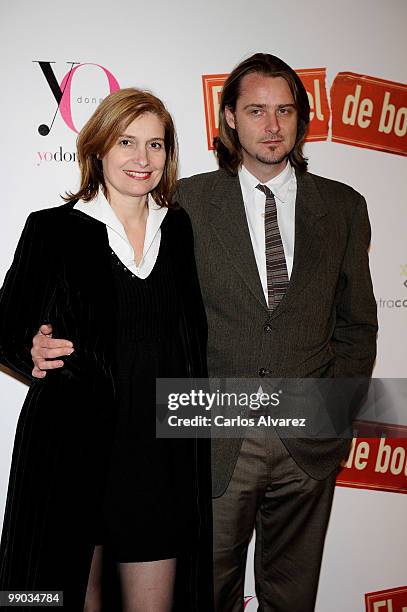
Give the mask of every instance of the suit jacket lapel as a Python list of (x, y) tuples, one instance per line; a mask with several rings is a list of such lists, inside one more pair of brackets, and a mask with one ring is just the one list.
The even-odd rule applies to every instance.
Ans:
[(230, 176), (224, 171), (220, 169), (211, 201), (210, 221), (216, 236), (221, 244), (230, 263), (245, 282), (252, 294), (267, 311), (267, 307), (252, 246), (240, 185), (238, 177)]
[(282, 300), (273, 313), (271, 317), (273, 319), (283, 313), (292, 302), (297, 300), (301, 292), (308, 284), (316, 272), (317, 265), (323, 255), (324, 229), (323, 217), (327, 215), (327, 209), (311, 175), (296, 172), (297, 180), (297, 191), (295, 213), (295, 239), (293, 268), (288, 289)]

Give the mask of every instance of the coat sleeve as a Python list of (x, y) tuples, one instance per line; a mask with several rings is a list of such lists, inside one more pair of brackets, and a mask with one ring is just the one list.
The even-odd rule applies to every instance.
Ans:
[(194, 252), (194, 240), (191, 222), (188, 214), (184, 209), (180, 209), (173, 216), (173, 222), (177, 216), (176, 228), (173, 234), (173, 240), (177, 273), (177, 281), (183, 305), (183, 319), (184, 337), (189, 355), (189, 360), (192, 365), (191, 375), (197, 377), (207, 377), (206, 353), (207, 345), (207, 320), (198, 278)]
[(353, 218), (341, 272), (336, 301), (336, 323), (331, 343), (335, 356), (334, 377), (370, 377), (372, 372), (376, 354), (377, 316), (377, 307), (373, 291), (369, 266), (368, 251), (371, 233), (366, 203), (363, 197), (359, 196)]
[(40, 213), (30, 213), (17, 246), (12, 264), (6, 275), (3, 286), (0, 292), (0, 362), (25, 377), (31, 378), (33, 364), (30, 351), (32, 346), (32, 339), (41, 324), (48, 321), (48, 314), (56, 286), (54, 270), (56, 254), (48, 255), (49, 247)]
[(189, 216), (185, 212), (185, 253), (184, 257), (186, 288), (184, 299), (186, 315), (194, 342), (196, 355), (195, 362), (196, 362), (194, 376), (207, 377), (207, 361), (206, 357), (207, 347), (207, 337), (208, 333), (207, 324), (207, 320), (200, 287), (195, 259), (193, 230)]
[(179, 179), (176, 186), (176, 190), (174, 194), (173, 201), (178, 203), (186, 211), (188, 216), (190, 213), (190, 200), (187, 196), (188, 192), (186, 188), (187, 184), (187, 179)]

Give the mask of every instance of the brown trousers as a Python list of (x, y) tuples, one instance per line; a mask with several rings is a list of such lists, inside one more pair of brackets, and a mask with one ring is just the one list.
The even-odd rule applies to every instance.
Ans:
[(258, 433), (250, 433), (244, 440), (232, 478), (224, 495), (213, 500), (214, 522), (214, 568), (215, 606), (216, 612), (243, 612), (243, 591), (247, 550), (254, 528), (256, 529), (255, 558), (255, 583), (260, 612), (310, 612), (314, 611), (324, 541), (334, 493), (336, 472), (323, 481), (312, 479), (296, 464), (275, 432), (268, 429)]

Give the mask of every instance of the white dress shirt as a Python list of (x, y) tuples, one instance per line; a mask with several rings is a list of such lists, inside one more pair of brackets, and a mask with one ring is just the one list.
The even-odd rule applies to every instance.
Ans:
[[(257, 266), (267, 305), (268, 301), (265, 244), (265, 227), (264, 220), (266, 195), (255, 187), (260, 183), (258, 179), (249, 172), (245, 167), (241, 166), (238, 174), (241, 188), (250, 235)], [(295, 225), (295, 205), (297, 189), (297, 183), (294, 169), (288, 161), (286, 166), (282, 172), (265, 184), (273, 192), (276, 203), (278, 224), (286, 260), (288, 276), (290, 278), (293, 266)]]
[(88, 202), (80, 200), (73, 207), (105, 224), (107, 231), (109, 244), (111, 248), (124, 265), (136, 276), (142, 279), (146, 279), (153, 269), (158, 255), (161, 239), (161, 224), (168, 210), (166, 207), (159, 207), (149, 195), (148, 200), (148, 213), (142, 258), (137, 266), (136, 264), (133, 247), (129, 241), (123, 226), (101, 190), (96, 198)]

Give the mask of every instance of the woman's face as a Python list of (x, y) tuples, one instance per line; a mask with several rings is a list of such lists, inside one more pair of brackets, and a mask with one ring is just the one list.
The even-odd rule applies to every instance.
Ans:
[(165, 167), (166, 155), (164, 143), (165, 130), (163, 124), (155, 114), (146, 112), (129, 124), (118, 138), (117, 141), (103, 158), (102, 163), (105, 182), (109, 198), (117, 199), (119, 197), (135, 197), (139, 198), (151, 192), (158, 184), (161, 179)]

